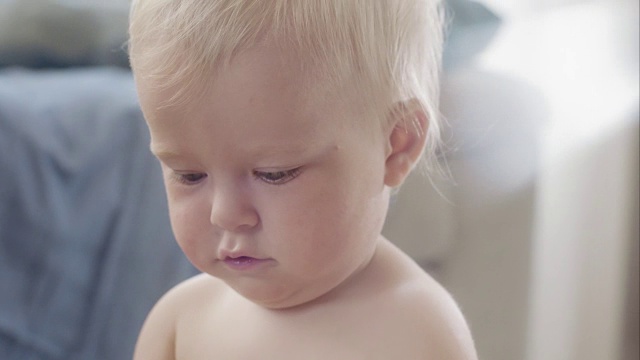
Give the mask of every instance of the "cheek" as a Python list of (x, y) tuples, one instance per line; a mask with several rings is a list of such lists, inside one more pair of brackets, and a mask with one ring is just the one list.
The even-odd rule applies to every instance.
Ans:
[(169, 212), (172, 229), (177, 242), (185, 254), (192, 262), (197, 263), (196, 254), (201, 253), (205, 253), (201, 248), (201, 239), (207, 237), (205, 233), (208, 225), (207, 206), (201, 201), (194, 201), (194, 199), (182, 198), (179, 200), (169, 192), (168, 197)]
[(186, 240), (193, 237), (194, 227), (192, 223), (194, 220), (192, 215), (192, 211), (188, 211), (185, 207), (176, 206), (176, 204), (170, 201), (169, 204), (169, 211), (171, 223), (172, 228), (177, 241), (181, 243), (189, 242)]
[(280, 253), (286, 253), (301, 266), (309, 267), (324, 263), (342, 263), (352, 261), (357, 261), (357, 257), (364, 256), (377, 238), (381, 229), (384, 216), (383, 201), (379, 188), (341, 177), (332, 177), (310, 182), (294, 193), (289, 194), (268, 212), (264, 213), (263, 221), (266, 229), (278, 229), (274, 237)]
[(175, 205), (169, 202), (169, 210), (171, 225), (176, 241), (187, 257), (191, 259), (191, 254), (194, 253), (195, 243), (192, 239), (195, 237), (194, 231), (194, 227), (191, 223), (192, 221), (187, 212), (177, 209)]
[(322, 203), (322, 208), (328, 219), (325, 224), (326, 228), (333, 228), (334, 239), (329, 240), (330, 247), (340, 250), (347, 256), (366, 256), (371, 248), (375, 243), (381, 231), (387, 207), (386, 192), (383, 185), (381, 172), (358, 168), (362, 171), (356, 171), (352, 169), (342, 169), (343, 176), (328, 191), (332, 191), (331, 196), (320, 197), (317, 201)]

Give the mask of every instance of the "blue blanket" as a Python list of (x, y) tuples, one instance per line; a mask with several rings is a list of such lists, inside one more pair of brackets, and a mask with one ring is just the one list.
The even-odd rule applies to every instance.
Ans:
[(148, 134), (138, 107), (131, 74), (123, 69), (95, 68), (83, 70), (34, 71), (13, 69), (0, 70), (0, 359), (126, 359), (131, 357), (138, 331), (147, 313), (162, 293), (181, 280), (195, 273), (174, 242), (169, 223), (159, 166), (148, 150)]

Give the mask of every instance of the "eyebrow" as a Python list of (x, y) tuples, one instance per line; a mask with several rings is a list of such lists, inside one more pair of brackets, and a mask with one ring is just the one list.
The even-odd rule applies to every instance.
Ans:
[(162, 147), (160, 146), (156, 146), (152, 143), (151, 145), (150, 143), (149, 149), (154, 156), (160, 159), (164, 159), (177, 158), (183, 157), (180, 154), (167, 148)]
[(291, 144), (283, 145), (280, 144), (276, 145), (259, 145), (251, 148), (247, 150), (247, 153), (255, 156), (259, 156), (266, 157), (287, 154), (298, 154), (303, 153), (314, 147), (314, 144), (296, 143)]
[[(250, 156), (261, 157), (267, 157), (283, 155), (299, 154), (307, 152), (309, 149), (313, 149), (315, 144), (313, 143), (293, 143), (291, 144), (283, 145), (279, 144), (275, 145), (265, 144), (252, 147), (245, 152)], [(183, 158), (184, 155), (165, 147), (152, 144), (151, 143), (149, 148), (153, 155), (160, 159), (172, 159)]]

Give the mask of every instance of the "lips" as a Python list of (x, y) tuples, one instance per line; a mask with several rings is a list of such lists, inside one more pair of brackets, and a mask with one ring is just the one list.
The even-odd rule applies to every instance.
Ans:
[(224, 260), (225, 263), (231, 264), (237, 266), (248, 265), (256, 261), (258, 261), (261, 259), (252, 258), (254, 257), (244, 256), (233, 258), (235, 257), (226, 257)]
[(235, 257), (231, 256), (224, 257), (223, 263), (229, 268), (233, 270), (240, 271), (245, 271), (258, 269), (270, 263), (271, 261), (270, 259), (266, 259), (256, 258), (248, 256), (239, 256)]

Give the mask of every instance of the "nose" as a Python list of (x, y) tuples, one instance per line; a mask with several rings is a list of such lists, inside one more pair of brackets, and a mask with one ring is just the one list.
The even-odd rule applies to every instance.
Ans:
[(222, 230), (230, 232), (239, 232), (254, 228), (260, 221), (259, 216), (251, 201), (247, 190), (236, 184), (231, 184), (223, 187), (218, 187), (214, 193), (211, 206), (210, 221), (212, 225)]

